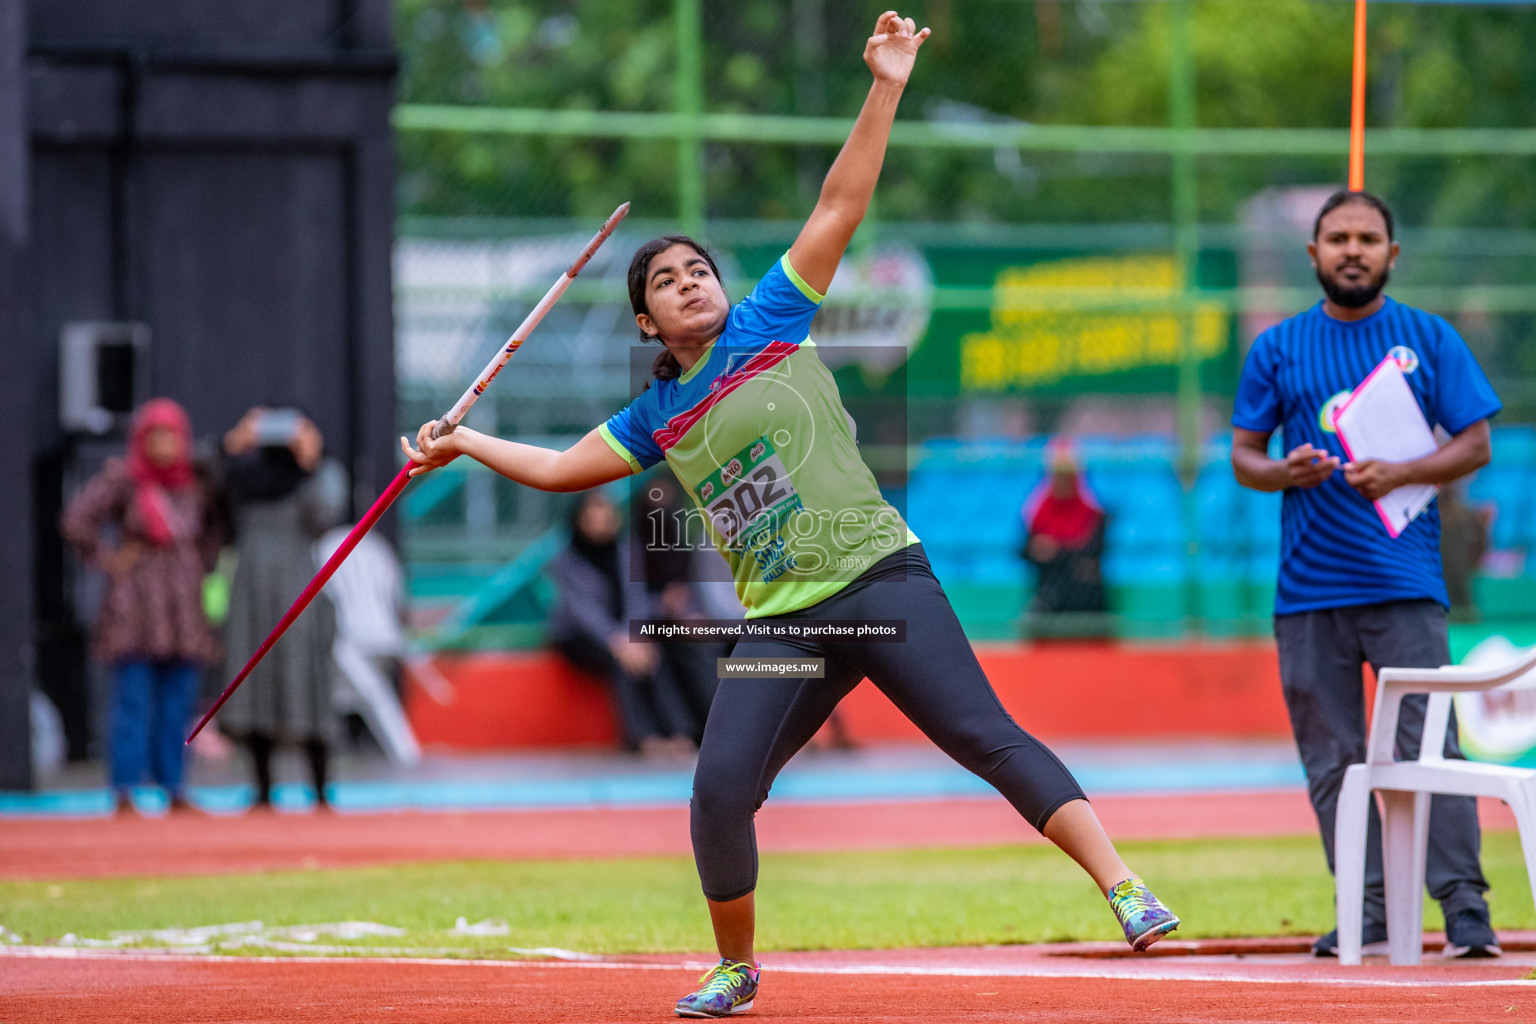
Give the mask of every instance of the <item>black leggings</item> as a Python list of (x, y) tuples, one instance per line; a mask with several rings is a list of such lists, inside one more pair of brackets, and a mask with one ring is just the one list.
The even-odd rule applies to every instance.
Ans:
[(954, 760), (995, 787), (1038, 830), (1059, 807), (1085, 795), (1068, 770), (1050, 750), (1019, 727), (999, 703), (919, 545), (886, 556), (833, 597), (780, 619), (906, 620), (905, 643), (827, 640), (738, 642), (733, 657), (825, 657), (825, 679), (729, 677), (722, 679), (709, 713), (694, 780), (690, 831), (704, 895), (715, 901), (733, 900), (754, 891), (758, 872), (753, 818), (783, 765), (813, 737), (842, 698), (867, 676), (907, 718)]

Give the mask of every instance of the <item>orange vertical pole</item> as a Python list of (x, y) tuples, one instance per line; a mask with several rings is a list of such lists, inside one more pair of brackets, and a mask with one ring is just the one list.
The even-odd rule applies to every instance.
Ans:
[(1364, 189), (1364, 132), (1366, 89), (1366, 0), (1356, 0), (1353, 66), (1349, 171), (1349, 190), (1360, 191)]

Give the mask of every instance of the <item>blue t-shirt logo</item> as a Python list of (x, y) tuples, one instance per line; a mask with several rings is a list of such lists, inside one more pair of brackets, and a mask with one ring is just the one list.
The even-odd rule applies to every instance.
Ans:
[(1419, 367), (1419, 357), (1414, 350), (1406, 346), (1399, 345), (1394, 347), (1388, 352), (1388, 356), (1392, 358), (1400, 370), (1405, 374), (1411, 374)]

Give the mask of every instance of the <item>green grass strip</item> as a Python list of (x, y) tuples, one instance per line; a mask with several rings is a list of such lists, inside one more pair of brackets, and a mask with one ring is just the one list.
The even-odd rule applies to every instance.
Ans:
[[(208, 877), (0, 882), (0, 923), (29, 943), (54, 943), (67, 933), (105, 940), (109, 933), (259, 920), (269, 927), (358, 920), (406, 928), (407, 936), (353, 941), (360, 953), (379, 946), (480, 956), (505, 954), (507, 948), (551, 946), (595, 953), (703, 951), (713, 946), (692, 862), (682, 858), (560, 862), (469, 862)], [(1091, 882), (1058, 851), (1043, 846), (763, 856), (759, 894), (761, 950), (916, 947), (1119, 938), (1115, 921)], [(1316, 837), (1123, 843), (1122, 853), (1184, 921), (1180, 937), (1315, 935), (1333, 925), (1332, 887)], [(1536, 922), (1517, 837), (1511, 832), (1485, 836), (1484, 860), (1496, 928), (1531, 929)], [(452, 930), (461, 915), (471, 921), (502, 918), (511, 928), (506, 936), (467, 936)], [(1438, 906), (1426, 899), (1426, 927), (1441, 928)]]

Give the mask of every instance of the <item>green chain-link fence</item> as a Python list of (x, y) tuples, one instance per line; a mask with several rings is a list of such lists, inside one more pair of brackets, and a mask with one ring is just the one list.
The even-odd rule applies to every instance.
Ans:
[[(1256, 331), (1318, 299), (1303, 247), (1318, 201), (1344, 175), (1352, 5), (1328, 0), (1095, 1), (948, 0), (906, 11), (935, 30), (904, 99), (875, 207), (813, 333), (825, 343), (876, 343), (906, 351), (902, 366), (839, 370), (851, 390), (894, 373), (906, 395), (908, 482), (893, 482), (974, 635), (1013, 635), (1036, 582), (1020, 557), (1022, 502), (1041, 477), (1045, 435), (1075, 435), (1111, 519), (1104, 560), (1113, 631), (1130, 636), (1264, 632), (1275, 558), (1274, 502), (1233, 490), (1221, 441), (1241, 360)], [(881, 5), (820, 0), (507, 2), (401, 0), (397, 27), (406, 62), (398, 111), (401, 169), (397, 288), (402, 428), (441, 412), (557, 273), (568, 253), (617, 202), (632, 200), (635, 214), (472, 414), (480, 428), (567, 444), (629, 399), (633, 326), (621, 278), (629, 250), (650, 234), (687, 228), (719, 250), (732, 295), (740, 296), (792, 239), (869, 83), (859, 51)], [(1471, 500), (1494, 515), (1475, 592), (1485, 617), (1520, 622), (1536, 615), (1523, 560), (1536, 531), (1536, 451), (1518, 425), (1535, 420), (1536, 182), (1536, 10), (1524, 5), (1372, 3), (1367, 184), (1396, 205), (1404, 250), (1392, 294), (1452, 319), (1490, 373), (1506, 404), (1494, 466), (1471, 485)], [(482, 474), (451, 474), (427, 482), (407, 499), (404, 537), (422, 607), (448, 607), (558, 522), (560, 502)], [(510, 600), (485, 618), (514, 621), (538, 602)]]

